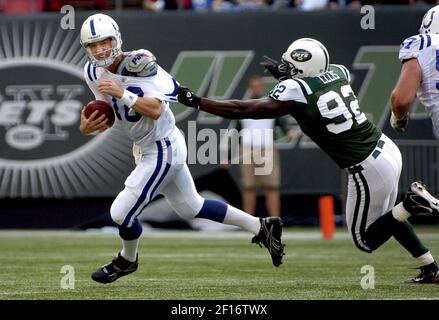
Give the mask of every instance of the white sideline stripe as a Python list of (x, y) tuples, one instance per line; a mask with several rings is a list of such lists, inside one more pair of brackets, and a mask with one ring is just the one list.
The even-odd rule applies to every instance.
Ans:
[[(173, 238), (196, 239), (248, 239), (253, 236), (249, 232), (241, 231), (175, 231), (148, 229), (142, 235), (143, 238)], [(54, 230), (0, 230), (0, 238), (17, 237), (25, 238), (40, 237), (77, 237), (81, 238), (96, 237), (118, 237), (117, 231), (111, 232), (104, 232), (96, 229), (91, 231), (76, 231)], [(284, 230), (282, 240), (323, 240), (320, 231), (304, 231)], [(424, 239), (430, 239), (435, 240), (439, 239), (439, 227), (437, 233), (427, 232), (419, 232), (418, 234)], [(334, 240), (340, 240), (351, 239), (347, 231), (337, 231), (334, 236)]]
[[(174, 253), (176, 254), (170, 253), (163, 254), (159, 253), (142, 253), (142, 258), (175, 259), (185, 259), (183, 260), (192, 259), (198, 259), (215, 258), (219, 257), (217, 253), (200, 253), (199, 254), (189, 253), (182, 254)], [(240, 260), (244, 258), (249, 259), (256, 259), (265, 260), (267, 259), (266, 255), (266, 251), (261, 249), (259, 254), (248, 253), (244, 254), (240, 252), (238, 253), (232, 253), (222, 254), (221, 257), (225, 258), (238, 259)], [(112, 252), (106, 252), (95, 255), (102, 257), (108, 257), (115, 254)], [(259, 247), (255, 247), (256, 249)]]

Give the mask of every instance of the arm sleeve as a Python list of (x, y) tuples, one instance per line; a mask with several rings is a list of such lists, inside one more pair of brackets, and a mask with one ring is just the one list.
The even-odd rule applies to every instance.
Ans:
[(162, 101), (177, 102), (177, 90), (180, 85), (178, 81), (177, 81), (169, 74), (158, 65), (158, 70), (156, 75), (151, 78), (150, 86), (144, 90), (145, 96), (149, 97), (156, 98)]
[(300, 86), (298, 81), (292, 79), (288, 79), (277, 84), (269, 93), (269, 97), (275, 100), (282, 101), (295, 101), (303, 103), (307, 102), (306, 98)]
[(419, 58), (421, 51), (431, 46), (432, 39), (430, 35), (417, 35), (408, 38), (403, 41), (400, 46), (399, 57), (400, 62), (414, 58)]
[(98, 89), (98, 73), (97, 68), (92, 66), (89, 62), (87, 62), (84, 68), (84, 77), (88, 86), (92, 92), (95, 97), (95, 100), (105, 100), (104, 95), (99, 92)]

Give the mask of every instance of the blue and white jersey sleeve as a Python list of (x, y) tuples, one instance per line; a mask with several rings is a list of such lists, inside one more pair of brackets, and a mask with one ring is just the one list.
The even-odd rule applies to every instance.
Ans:
[(163, 69), (159, 65), (158, 67), (157, 74), (144, 80), (145, 84), (147, 84), (143, 86), (145, 97), (153, 97), (158, 99), (162, 101), (173, 102), (177, 102), (177, 90), (180, 84), (168, 73)]
[(414, 58), (418, 58), (422, 52), (431, 47), (432, 41), (432, 36), (427, 34), (418, 34), (420, 35), (413, 36), (406, 39), (401, 43), (400, 47), (399, 56), (399, 60), (402, 62)]
[(101, 100), (105, 101), (105, 99), (104, 95), (99, 92), (98, 89), (98, 85), (99, 81), (102, 71), (97, 68), (93, 66), (88, 62), (87, 62), (84, 67), (84, 77), (86, 81), (87, 84), (94, 95), (95, 96), (95, 100)]

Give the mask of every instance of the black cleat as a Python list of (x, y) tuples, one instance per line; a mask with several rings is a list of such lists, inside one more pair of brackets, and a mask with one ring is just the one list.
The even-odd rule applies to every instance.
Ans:
[(439, 217), (439, 200), (433, 197), (426, 189), (426, 185), (421, 182), (417, 181), (412, 183), (408, 190), (408, 192), (403, 202), (403, 206), (410, 214), (415, 215), (421, 213), (428, 213)]
[(285, 244), (281, 243), (282, 228), (283, 224), (281, 219), (278, 217), (270, 217), (268, 218), (260, 219), (261, 223), (261, 228), (258, 234), (252, 238), (252, 243), (258, 243), (262, 248), (261, 243), (267, 248), (272, 258), (273, 265), (277, 267), (281, 265), (284, 254), (284, 250)]
[(407, 280), (406, 283), (413, 284), (426, 284), (428, 283), (439, 284), (439, 268), (435, 261), (434, 262), (430, 264), (425, 266), (420, 267), (421, 273), (416, 277), (412, 279)]
[(137, 270), (138, 266), (138, 256), (136, 256), (136, 261), (131, 262), (122, 257), (120, 253), (119, 253), (117, 258), (114, 258), (111, 263), (107, 264), (95, 271), (91, 276), (94, 281), (101, 283), (109, 283), (113, 282), (119, 278), (123, 276), (127, 275)]

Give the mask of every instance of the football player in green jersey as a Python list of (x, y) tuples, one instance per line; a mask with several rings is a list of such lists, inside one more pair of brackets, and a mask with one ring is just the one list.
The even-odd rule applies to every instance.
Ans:
[(355, 95), (350, 85), (350, 73), (343, 65), (329, 64), (329, 55), (325, 46), (315, 39), (303, 38), (293, 42), (282, 56), (281, 64), (271, 59), (266, 59), (265, 66), (280, 81), (271, 91), (268, 97), (252, 100), (228, 100), (220, 101), (199, 97), (186, 87), (179, 87), (178, 99), (182, 104), (226, 118), (234, 119), (251, 118), (273, 118), (288, 114), (295, 118), (303, 131), (344, 170), (348, 172), (348, 192), (346, 204), (346, 222), (354, 243), (360, 250), (371, 253), (393, 236), (418, 261), (421, 271), (419, 275), (407, 281), (411, 283), (439, 283), (439, 268), (429, 250), (422, 244), (407, 219), (412, 215), (423, 213), (439, 215), (439, 200), (430, 195), (421, 181), (412, 183), (404, 200), (395, 206), (398, 189), (398, 183), (402, 166), (401, 154), (397, 146), (370, 121), (360, 109)]

